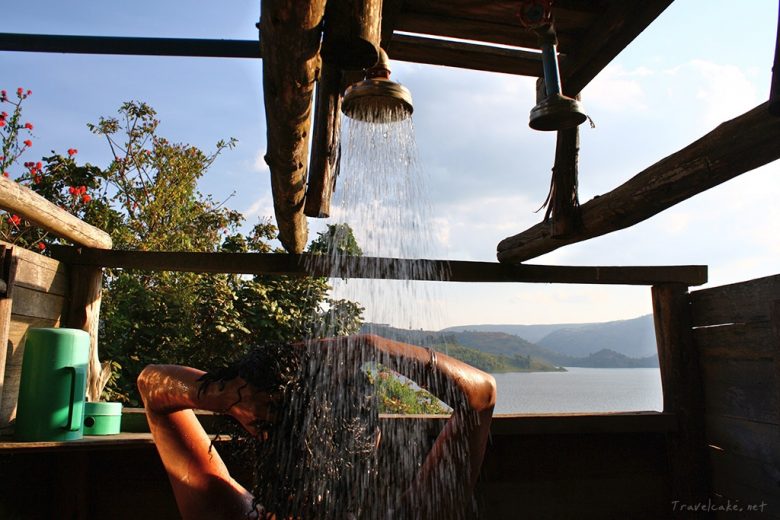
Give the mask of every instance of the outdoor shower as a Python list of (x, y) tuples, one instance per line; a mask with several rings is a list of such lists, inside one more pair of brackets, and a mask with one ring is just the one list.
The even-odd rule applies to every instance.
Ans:
[(411, 116), (413, 109), (411, 93), (407, 88), (389, 79), (391, 71), (387, 54), (383, 49), (379, 49), (379, 59), (374, 66), (366, 70), (365, 79), (348, 87), (345, 92), (342, 105), (342, 111), (347, 117), (366, 122), (393, 122), (406, 119)]

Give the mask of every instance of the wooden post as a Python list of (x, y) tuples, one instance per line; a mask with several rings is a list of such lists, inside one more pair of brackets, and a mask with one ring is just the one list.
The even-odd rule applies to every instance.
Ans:
[(551, 238), (559, 238), (568, 236), (577, 232), (581, 224), (578, 194), (578, 165), (579, 143), (579, 128), (575, 127), (558, 131), (555, 157), (549, 194), (546, 202), (547, 208), (545, 215), (545, 221), (551, 218)]
[(260, 27), (263, 62), (263, 88), (267, 127), (267, 149), (265, 159), (271, 171), (271, 183), (280, 240), (288, 252), (302, 253), (307, 241), (307, 228), (304, 213), (304, 204), (312, 95), (320, 70), (319, 52), (325, 6), (325, 0), (313, 0), (293, 2), (278, 0), (262, 0)]
[(342, 74), (340, 69), (335, 65), (324, 63), (317, 89), (309, 176), (304, 213), (309, 217), (326, 218), (330, 216), (330, 203), (339, 171), (340, 155), (341, 109), (341, 88)]
[[(692, 338), (691, 313), (688, 287), (683, 284), (663, 284), (652, 287), (652, 296), (655, 328), (663, 390), (664, 412), (677, 414), (679, 428), (677, 432), (669, 434), (668, 452), (672, 489), (672, 499), (686, 504), (707, 503), (710, 487), (705, 439), (704, 402), (698, 353)], [(681, 517), (687, 516), (679, 511)]]
[(775, 54), (773, 67), (772, 71), (773, 71), (769, 103), (769, 112), (776, 116), (780, 116), (780, 11), (778, 14), (778, 23)]
[(66, 305), (63, 310), (62, 323), (63, 327), (80, 329), (90, 333), (90, 346), (88, 366), (86, 395), (88, 401), (98, 401), (103, 388), (110, 375), (110, 370), (108, 366), (101, 366), (98, 353), (98, 328), (101, 299), (102, 271), (100, 267), (71, 264), (69, 268), (69, 287)]
[(374, 65), (378, 59), (378, 50), (381, 34), (382, 0), (328, 0), (325, 13), (325, 24), (321, 54), (324, 62), (335, 64), (343, 69), (356, 70), (368, 68)]
[[(6, 289), (0, 297), (0, 403), (2, 403), (3, 390), (5, 379), (5, 371), (7, 358), (11, 347), (9, 344), (9, 336), (12, 306), (12, 291), (16, 271), (18, 263), (17, 259), (13, 253), (13, 247), (2, 246), (2, 259), (1, 263), (3, 280), (6, 284)], [(6, 426), (5, 414), (0, 414), (0, 428)]]

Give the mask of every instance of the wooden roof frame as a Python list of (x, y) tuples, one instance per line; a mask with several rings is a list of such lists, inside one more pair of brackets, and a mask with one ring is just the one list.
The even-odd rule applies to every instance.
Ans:
[[(273, 79), (265, 84), (269, 162), (280, 239), (288, 252), (301, 253), (307, 242), (306, 215), (325, 216), (338, 167), (339, 125), (338, 109), (344, 78), (355, 79), (355, 74), (322, 62), (319, 55), (322, 24), (327, 2), (362, 4), (359, 0), (307, 0), (293, 9), (283, 3), (261, 0), (265, 21), (260, 20), (261, 41), (208, 40), (0, 34), (0, 50), (79, 53), (264, 58), (265, 76)], [(578, 208), (581, 224), (574, 228), (547, 221), (502, 241), (497, 248), (500, 262), (518, 263), (569, 244), (629, 226), (732, 177), (780, 158), (780, 145), (769, 138), (780, 133), (780, 121), (767, 114), (780, 112), (777, 51), (771, 101), (722, 126), (688, 147), (646, 169), (619, 188)], [(517, 15), (517, 0), (362, 0), (382, 7), (381, 41), (391, 59), (537, 77), (542, 74), (536, 34), (524, 28)], [(561, 75), (565, 94), (576, 96), (590, 81), (671, 4), (673, 0), (555, 0), (553, 12), (559, 43)], [(309, 126), (316, 82), (326, 85), (315, 113), (314, 129)], [(279, 89), (295, 88), (286, 105), (279, 102)], [(565, 161), (574, 151), (559, 150), (555, 160)], [(313, 138), (311, 162), (308, 156), (309, 134)], [(747, 131), (759, 142), (739, 138)], [(576, 155), (567, 160), (576, 169)], [(566, 237), (556, 233), (558, 229), (567, 229)], [(638, 195), (642, 204), (634, 204)]]

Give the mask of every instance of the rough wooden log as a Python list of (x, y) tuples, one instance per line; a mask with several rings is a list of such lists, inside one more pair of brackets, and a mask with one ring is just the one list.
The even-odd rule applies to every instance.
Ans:
[(392, 59), (397, 60), (478, 70), (530, 76), (542, 76), (541, 54), (524, 50), (475, 44), (455, 41), (449, 41), (416, 36), (395, 34), (392, 39), (388, 53)]
[(112, 241), (109, 235), (103, 231), (82, 221), (73, 215), (53, 204), (44, 198), (25, 187), (7, 178), (0, 176), (0, 207), (25, 219), (56, 235), (79, 245), (98, 248), (111, 248)]
[(560, 247), (629, 227), (646, 219), (678, 203), (741, 174), (780, 158), (780, 120), (768, 114), (766, 103), (720, 126), (690, 145), (649, 167), (619, 187), (582, 205), (582, 229), (580, 233), (561, 239), (552, 238), (549, 224), (540, 223), (523, 232), (503, 240), (498, 245), (498, 259), (502, 262), (518, 263), (544, 254)]
[(325, 8), (325, 0), (309, 0), (305, 2), (288, 2), (280, 0), (262, 0), (260, 27), (263, 62), (263, 84), (267, 129), (267, 145), (265, 159), (271, 171), (271, 184), (280, 241), (287, 250), (294, 253), (302, 252), (307, 242), (307, 227), (303, 211), (304, 203), (312, 95), (320, 67), (319, 51), (321, 36), (321, 26)]
[(576, 233), (580, 227), (580, 208), (578, 194), (579, 127), (574, 127), (558, 131), (555, 157), (549, 194), (545, 203), (547, 207), (544, 220), (550, 222), (552, 238), (562, 238)]
[(675, 499), (688, 504), (705, 503), (709, 495), (707, 456), (705, 440), (704, 402), (701, 373), (697, 351), (691, 337), (690, 301), (687, 287), (682, 284), (665, 284), (652, 287), (653, 310), (663, 391), (664, 412), (678, 414), (679, 431), (669, 435), (669, 458), (673, 495)]
[(321, 55), (324, 61), (343, 69), (356, 70), (368, 68), (374, 65), (379, 58), (378, 49), (380, 41), (382, 6), (382, 0), (328, 0), (325, 12), (325, 21)]
[(571, 96), (577, 94), (671, 4), (673, 0), (619, 0), (611, 3), (609, 9), (590, 26), (586, 35), (579, 40), (576, 48), (571, 49), (569, 55), (561, 59), (561, 74), (564, 91)]
[(323, 63), (320, 79), (318, 83), (316, 96), (311, 155), (304, 213), (309, 217), (326, 218), (330, 216), (330, 203), (339, 171), (340, 157), (341, 110), (342, 74), (340, 69), (334, 65)]
[(342, 257), (333, 261), (323, 256), (250, 253), (202, 253), (105, 250), (52, 246), (52, 255), (65, 263), (106, 267), (162, 271), (172, 271), (246, 274), (331, 276), (345, 278), (390, 279), (408, 279), (427, 280), (433, 279), (428, 273), (436, 273), (440, 281), (509, 283), (513, 282), (648, 285), (660, 283), (684, 283), (688, 285), (701, 285), (707, 282), (707, 266), (618, 267), (523, 265), (515, 265), (492, 262), (479, 262), (436, 260), (420, 260), (367, 257)]
[(98, 330), (100, 306), (101, 302), (102, 268), (93, 266), (87, 266), (74, 264), (69, 266), (69, 290), (61, 321), (63, 327), (80, 329), (89, 333), (90, 339), (89, 359), (87, 370), (87, 381), (86, 396), (88, 401), (98, 401), (110, 374), (110, 366), (101, 366), (98, 353)]
[(769, 102), (769, 112), (776, 116), (780, 116), (780, 11), (778, 14), (778, 24), (776, 40), (776, 45), (771, 86)]
[[(13, 251), (13, 247), (2, 246), (2, 262), (4, 281), (8, 282), (6, 291), (0, 298), (0, 403), (2, 403), (3, 390), (4, 386), (6, 362), (8, 355), (8, 348), (12, 306), (12, 300), (13, 292), (10, 290), (13, 286), (13, 279), (15, 276), (18, 263)], [(4, 416), (0, 413), (0, 428), (6, 427)]]
[(401, 10), (405, 3), (405, 0), (383, 0), (382, 5), (381, 38), (380, 43), (380, 47), (387, 51), (390, 45), (394, 30), (395, 30), (398, 24)]

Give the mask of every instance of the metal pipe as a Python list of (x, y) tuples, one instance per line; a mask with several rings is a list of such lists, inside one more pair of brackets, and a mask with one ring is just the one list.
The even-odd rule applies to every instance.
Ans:
[(547, 97), (561, 93), (561, 83), (557, 57), (557, 47), (555, 41), (550, 41), (544, 40), (541, 44), (543, 71)]
[(244, 58), (261, 58), (260, 43), (255, 40), (239, 40), (121, 37), (25, 34), (19, 33), (0, 33), (0, 50), (9, 51), (63, 53), (127, 55), (199, 57)]

